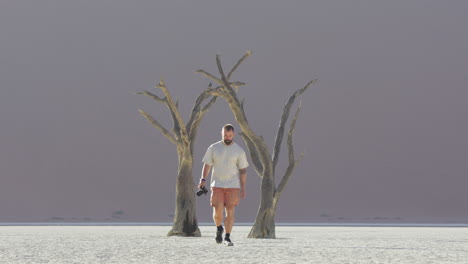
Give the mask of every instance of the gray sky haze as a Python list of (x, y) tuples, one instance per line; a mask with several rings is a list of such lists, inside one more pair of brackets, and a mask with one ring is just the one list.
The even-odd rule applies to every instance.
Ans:
[[(254, 131), (264, 136), (271, 150), (284, 103), (294, 91), (316, 77), (319, 81), (299, 98), (303, 107), (297, 123), (294, 141), (296, 153), (305, 153), (280, 201), (277, 222), (367, 222), (371, 221), (430, 222), (468, 222), (468, 118), (468, 28), (468, 1), (405, 0), (383, 1), (358, 0), (354, 1), (246, 1), (138, 1), (108, 0), (57, 1), (7, 0), (0, 3), (0, 221), (47, 221), (53, 218), (66, 220), (169, 222), (174, 209), (177, 157), (175, 146), (138, 114), (138, 108), (149, 112), (168, 127), (172, 127), (170, 115), (163, 106), (135, 93), (144, 90), (159, 92), (154, 86), (163, 77), (174, 98), (178, 98), (183, 116), (187, 119), (196, 96), (206, 88), (209, 81), (194, 71), (201, 68), (216, 75), (215, 55), (220, 53), (224, 66), (231, 67), (248, 49), (254, 52), (232, 78), (248, 84), (239, 90), (239, 98), (246, 97), (245, 111)], [(195, 149), (194, 179), (201, 174), (203, 153), (210, 144), (220, 139), (221, 125), (235, 121), (225, 102), (219, 100), (206, 116), (200, 127)], [(248, 171), (247, 197), (238, 208), (237, 222), (253, 222), (258, 207), (260, 180), (251, 166)], [(209, 197), (197, 197), (197, 214), (200, 222), (211, 222)], [(287, 166), (287, 150), (283, 147), (277, 178), (283, 174)], [(235, 141), (244, 146), (239, 136)]]

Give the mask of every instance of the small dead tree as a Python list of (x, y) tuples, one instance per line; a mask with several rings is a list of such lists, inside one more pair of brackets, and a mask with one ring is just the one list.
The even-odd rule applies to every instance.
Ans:
[(148, 96), (156, 101), (165, 105), (170, 111), (173, 121), (174, 126), (171, 132), (149, 114), (142, 110), (139, 110), (140, 114), (155, 127), (168, 139), (177, 146), (178, 158), (178, 170), (176, 184), (176, 202), (173, 225), (171, 230), (169, 231), (168, 236), (201, 236), (196, 217), (195, 196), (194, 191), (195, 187), (192, 175), (193, 165), (193, 150), (198, 128), (203, 117), (215, 102), (218, 97), (214, 96), (202, 107), (202, 103), (211, 96), (210, 92), (205, 91), (199, 95), (193, 107), (189, 122), (185, 124), (178, 110), (178, 104), (174, 102), (163, 80), (162, 79), (156, 87), (161, 89), (165, 97), (162, 98), (148, 91), (137, 93)]
[(309, 88), (316, 80), (312, 80), (303, 87), (292, 94), (284, 107), (276, 137), (273, 154), (271, 156), (263, 138), (253, 132), (248, 123), (244, 110), (244, 100), (240, 101), (237, 96), (238, 85), (229, 81), (233, 72), (245, 59), (252, 54), (249, 50), (244, 56), (240, 58), (231, 71), (226, 76), (225, 74), (218, 54), (215, 58), (220, 76), (219, 78), (203, 70), (196, 71), (211, 79), (220, 86), (206, 89), (214, 96), (219, 96), (226, 100), (232, 112), (242, 131), (240, 134), (249, 150), (254, 169), (258, 175), (262, 178), (261, 189), (261, 200), (255, 222), (248, 236), (250, 238), (275, 238), (275, 223), (274, 219), (279, 198), (290, 178), (296, 166), (301, 159), (303, 154), (296, 160), (292, 140), (296, 122), (302, 105), (300, 103), (290, 124), (287, 141), (289, 165), (277, 188), (275, 182), (275, 170), (278, 160), (287, 120), (289, 118), (291, 108), (296, 98)]

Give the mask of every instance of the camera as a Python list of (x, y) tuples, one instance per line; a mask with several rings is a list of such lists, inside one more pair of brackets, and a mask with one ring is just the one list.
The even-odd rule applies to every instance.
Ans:
[(206, 195), (208, 192), (208, 191), (205, 186), (202, 186), (196, 193), (197, 196), (200, 196), (204, 194)]

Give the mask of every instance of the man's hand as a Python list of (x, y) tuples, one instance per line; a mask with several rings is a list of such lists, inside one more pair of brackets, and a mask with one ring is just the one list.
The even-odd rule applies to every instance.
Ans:
[(240, 198), (243, 199), (246, 197), (246, 193), (244, 188), (241, 188), (240, 193)]
[(204, 187), (205, 185), (205, 181), (202, 181), (200, 178), (200, 181), (198, 185), (198, 189), (201, 189), (203, 185)]

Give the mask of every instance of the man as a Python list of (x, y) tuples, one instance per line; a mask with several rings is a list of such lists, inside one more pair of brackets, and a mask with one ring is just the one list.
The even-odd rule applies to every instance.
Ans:
[(209, 146), (203, 159), (204, 164), (200, 181), (199, 188), (205, 185), (205, 182), (209, 172), (212, 168), (211, 183), (211, 205), (213, 208), (213, 219), (217, 229), (215, 240), (219, 244), (223, 242), (222, 236), (224, 231), (222, 224), (223, 220), (223, 210), (225, 210), (224, 224), (226, 233), (225, 234), (224, 241), (227, 246), (233, 246), (230, 236), (234, 222), (235, 207), (239, 204), (239, 198), (245, 198), (246, 194), (245, 189), (247, 173), (246, 169), (249, 165), (247, 161), (246, 155), (243, 149), (233, 141), (234, 135), (234, 127), (229, 124), (222, 127), (222, 140)]

